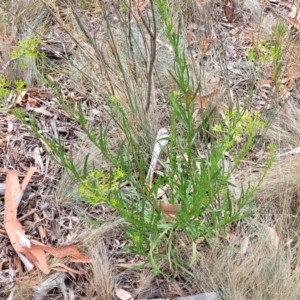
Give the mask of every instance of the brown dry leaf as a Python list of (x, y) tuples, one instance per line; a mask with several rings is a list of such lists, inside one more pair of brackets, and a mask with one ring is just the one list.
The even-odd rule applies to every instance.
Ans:
[(204, 37), (206, 38), (202, 38), (199, 42), (198, 47), (202, 54), (202, 56), (205, 55), (205, 54), (208, 50), (212, 42), (212, 38), (210, 37)]
[(15, 101), (15, 103), (19, 106), (23, 106), (23, 101), (26, 95), (27, 91), (28, 90), (23, 90), (17, 97)]
[[(219, 89), (215, 89), (214, 91), (208, 94), (203, 96), (197, 95), (194, 100), (195, 105), (197, 108), (201, 108), (205, 109), (209, 107), (209, 100), (210, 100), (218, 94), (220, 90)], [(190, 89), (188, 90), (187, 91), (187, 99), (183, 97), (180, 98), (181, 103), (183, 103), (190, 102), (192, 99), (194, 95), (194, 94)]]
[(268, 233), (269, 233), (269, 237), (271, 240), (271, 241), (276, 248), (278, 247), (279, 243), (279, 237), (277, 233), (274, 228), (270, 227), (267, 227)]
[(36, 169), (35, 167), (31, 167), (28, 172), (23, 181), (21, 185), (22, 192), (20, 188), (18, 176), (16, 170), (8, 170), (6, 179), (5, 202), (5, 206), (4, 227), (6, 231), (12, 245), (16, 252), (19, 253), (24, 254), (26, 258), (36, 265), (40, 270), (46, 274), (48, 274), (50, 271), (46, 261), (46, 257), (44, 252), (39, 250), (35, 251), (32, 247), (28, 248), (24, 247), (21, 243), (21, 236), (25, 236), (25, 232), (22, 227), (20, 222), (17, 219), (17, 210), (18, 202), (17, 200), (25, 189), (32, 175)]
[(37, 101), (34, 97), (38, 96), (37, 90), (35, 89), (24, 89), (17, 97), (15, 102), (18, 107), (23, 107), (27, 104), (31, 107), (35, 107), (37, 103)]
[(300, 20), (300, 5), (299, 0), (294, 0), (293, 3), (288, 3), (284, 1), (282, 1), (281, 5), (283, 5), (289, 7), (291, 10), (289, 14), (289, 18), (290, 17), (296, 21), (299, 22)]
[(33, 98), (28, 95), (27, 102), (28, 103), (30, 107), (35, 107), (37, 102), (36, 99)]
[(0, 147), (4, 147), (5, 145), (5, 141), (4, 143), (3, 139), (0, 139)]
[(44, 245), (43, 244), (34, 242), (34, 245), (36, 249), (40, 249), (58, 258), (62, 258), (69, 257), (71, 262), (84, 263), (90, 263), (93, 261), (83, 255), (72, 245), (62, 246), (58, 248), (54, 248)]
[(166, 203), (161, 201), (157, 201), (156, 204), (156, 208), (162, 210), (163, 213), (166, 218), (166, 219), (171, 220), (176, 216), (178, 210), (181, 210), (181, 204), (174, 204)]
[(30, 179), (35, 172), (36, 171), (36, 167), (33, 167), (31, 166), (28, 171), (24, 179), (23, 180), (21, 185), (22, 191), (25, 190), (25, 189), (27, 186), (30, 180)]
[(134, 299), (132, 295), (128, 292), (125, 290), (121, 288), (116, 288), (115, 292), (117, 297), (121, 300), (132, 300)]
[(284, 17), (292, 26), (298, 30), (300, 30), (300, 4), (298, 0), (296, 1), (294, 1), (291, 3), (284, 1), (281, 2), (281, 5), (289, 7), (291, 10), (288, 17)]
[(223, 8), (227, 21), (231, 23), (233, 20), (233, 16), (235, 5), (234, 0), (223, 0)]
[(37, 242), (32, 241), (31, 243), (25, 236), (25, 232), (17, 218), (17, 210), (18, 202), (30, 179), (36, 169), (35, 167), (30, 167), (20, 187), (18, 176), (16, 170), (9, 170), (7, 173), (5, 195), (5, 204), (4, 227), (12, 245), (16, 252), (20, 255), (25, 255), (25, 258), (31, 262), (45, 274), (50, 274), (50, 269), (48, 265), (45, 251), (57, 257), (71, 257), (71, 262), (79, 262), (86, 263), (91, 262), (91, 260), (82, 255), (74, 246), (65, 246), (55, 249)]
[(300, 30), (300, 25), (298, 21), (294, 20), (289, 17), (284, 17), (292, 26), (298, 30)]
[(45, 274), (49, 274), (50, 273), (50, 269), (48, 265), (46, 255), (44, 251), (35, 247), (32, 243), (30, 248), (27, 248), (23, 247), (22, 253), (41, 271)]
[(4, 270), (3, 269), (4, 264), (8, 261), (4, 259), (1, 261), (0, 262), (0, 271)]
[(52, 269), (56, 268), (60, 268), (64, 269), (64, 273), (66, 271), (70, 273), (70, 274), (74, 274), (81, 275), (85, 273), (82, 271), (75, 270), (69, 267), (62, 263), (54, 263), (56, 264), (52, 264), (50, 268)]
[(23, 230), (21, 225), (17, 218), (17, 202), (16, 200), (19, 196), (21, 192), (18, 176), (16, 170), (8, 170), (6, 178), (5, 201), (4, 227), (7, 233), (11, 243), (14, 248), (17, 252), (22, 252), (23, 248), (19, 242), (19, 237), (16, 232), (20, 232), (21, 234), (25, 235), (25, 231)]

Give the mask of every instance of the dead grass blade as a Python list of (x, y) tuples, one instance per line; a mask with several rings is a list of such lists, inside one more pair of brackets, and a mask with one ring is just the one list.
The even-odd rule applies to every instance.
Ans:
[(108, 300), (113, 299), (113, 289), (115, 285), (115, 276), (113, 276), (113, 267), (109, 255), (107, 247), (104, 242), (100, 241), (91, 249), (91, 255), (93, 258), (93, 272), (95, 284), (95, 289), (97, 293), (98, 299)]

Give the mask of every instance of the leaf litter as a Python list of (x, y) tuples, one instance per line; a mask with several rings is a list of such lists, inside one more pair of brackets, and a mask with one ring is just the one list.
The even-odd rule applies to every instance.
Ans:
[[(30, 133), (29, 129), (25, 127), (14, 117), (8, 117), (0, 112), (0, 119), (1, 139), (5, 147), (3, 152), (0, 148), (0, 159), (4, 167), (0, 168), (1, 195), (5, 195), (4, 205), (0, 206), (2, 213), (0, 220), (4, 229), (0, 229), (0, 239), (2, 246), (1, 274), (9, 274), (11, 275), (0, 280), (0, 286), (11, 281), (10, 285), (5, 284), (0, 296), (15, 285), (12, 280), (19, 284), (26, 281), (26, 277), (30, 276), (28, 287), (37, 285), (40, 272), (51, 275), (54, 271), (58, 274), (62, 272), (71, 276), (75, 280), (84, 273), (79, 264), (92, 262), (77, 250), (75, 245), (76, 241), (69, 240), (69, 244), (65, 245), (66, 234), (75, 228), (67, 227), (62, 231), (59, 226), (60, 235), (53, 240), (51, 234), (51, 219), (56, 220), (55, 215), (59, 216), (54, 196), (58, 180), (61, 176), (59, 167), (54, 164), (42, 149), (40, 141)], [(52, 263), (52, 257), (59, 257), (62, 262)], [(40, 105), (38, 94), (35, 94), (35, 105)], [(65, 118), (65, 112), (57, 119), (56, 123)], [(64, 125), (70, 123), (69, 127), (73, 132), (72, 123), (63, 121)], [(66, 212), (67, 217), (72, 219), (72, 213)], [(14, 296), (15, 287), (10, 293), (10, 297)], [(72, 140), (72, 132), (67, 136)], [(34, 164), (38, 167), (28, 167)], [(47, 119), (42, 116), (39, 120)], [(60, 209), (62, 213), (66, 209)], [(73, 267), (67, 266), (71, 263)], [(42, 123), (47, 126), (47, 122)], [(11, 169), (12, 165), (16, 169)]]
[(47, 253), (59, 258), (70, 257), (70, 262), (90, 263), (91, 260), (82, 255), (75, 247), (71, 245), (54, 248), (32, 240), (32, 241), (25, 236), (25, 231), (17, 218), (17, 209), (25, 189), (31, 177), (36, 170), (36, 167), (31, 167), (28, 172), (23, 181), (20, 188), (18, 176), (16, 170), (9, 170), (6, 179), (5, 203), (4, 226), (13, 247), (26, 267), (27, 271), (31, 271), (33, 269), (33, 265), (45, 274), (50, 274), (50, 268), (47, 261)]

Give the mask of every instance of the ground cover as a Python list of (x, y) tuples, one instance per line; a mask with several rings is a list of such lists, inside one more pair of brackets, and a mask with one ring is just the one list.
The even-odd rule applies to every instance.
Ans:
[[(299, 99), (298, 2), (276, 1), (160, 1), (7, 1), (0, 5), (1, 61), (0, 94), (1, 98), (0, 119), (1, 192), (6, 201), (1, 201), (1, 299), (112, 299), (143, 299), (184, 297), (209, 292), (218, 299), (276, 299), (280, 297), (298, 299), (300, 285), (296, 283), (299, 270), (298, 250), (299, 214), (298, 164), (299, 128), (298, 123)], [(33, 265), (28, 269), (18, 251)], [(12, 200), (22, 195), (18, 208)], [(18, 228), (19, 234), (11, 236)]]

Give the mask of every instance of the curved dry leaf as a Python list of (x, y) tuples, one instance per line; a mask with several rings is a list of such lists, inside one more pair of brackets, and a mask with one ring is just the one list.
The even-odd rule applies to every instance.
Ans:
[(28, 171), (25, 177), (22, 182), (21, 187), (22, 187), (22, 191), (24, 191), (28, 184), (32, 176), (35, 172), (36, 171), (36, 167), (31, 166), (28, 170)]
[(36, 113), (38, 113), (51, 117), (53, 117), (53, 113), (52, 113), (46, 109), (41, 107), (37, 107), (33, 109)]
[(177, 213), (178, 210), (181, 210), (181, 204), (176, 204), (166, 203), (161, 201), (157, 201), (157, 209), (161, 209), (165, 214), (175, 217)]
[(154, 173), (155, 168), (160, 154), (163, 148), (164, 147), (165, 147), (168, 142), (167, 138), (169, 137), (168, 132), (166, 128), (160, 128), (158, 131), (155, 142), (154, 147), (152, 154), (151, 160), (148, 172), (147, 171), (146, 181), (149, 182), (150, 186), (152, 185), (152, 184)]
[(116, 288), (116, 291), (115, 292), (117, 297), (121, 300), (132, 300), (134, 299), (132, 295), (128, 292), (125, 290), (121, 288)]
[(15, 103), (15, 104), (20, 105), (22, 104), (22, 102), (25, 97), (27, 93), (27, 90), (23, 90), (17, 97)]
[(235, 5), (235, 4), (233, 0), (223, 0), (223, 8), (227, 21), (231, 23), (233, 20), (233, 16)]
[(22, 194), (30, 180), (31, 177), (36, 170), (36, 167), (30, 167), (20, 187), (18, 175), (15, 170), (9, 170), (7, 173), (5, 185), (6, 185), (5, 194), (5, 204), (4, 227), (13, 247), (18, 254), (22, 254), (23, 260), (30, 268), (29, 263), (32, 263), (44, 273), (49, 275), (50, 269), (48, 265), (46, 252), (57, 257), (70, 257), (70, 261), (75, 262), (88, 263), (92, 261), (83, 255), (72, 245), (62, 246), (59, 248), (53, 248), (40, 243), (34, 242), (34, 240), (30, 241), (25, 237), (25, 232), (21, 224), (17, 218), (17, 212), (18, 200)]
[(293, 18), (287, 17), (284, 16), (284, 19), (288, 21), (292, 26), (298, 30), (300, 30), (300, 25), (298, 21), (296, 20), (291, 19)]
[(279, 237), (276, 231), (271, 227), (267, 227), (268, 232), (269, 234), (269, 238), (270, 236), (271, 241), (275, 247), (278, 247), (279, 243)]
[(52, 269), (57, 268), (61, 268), (70, 273), (71, 275), (71, 273), (79, 275), (85, 274), (84, 273), (83, 271), (79, 271), (71, 268), (62, 263), (56, 263), (54, 264), (53, 264), (49, 267)]
[(22, 252), (39, 270), (45, 274), (49, 274), (50, 272), (50, 268), (49, 268), (46, 255), (44, 251), (35, 247), (35, 245), (31, 244), (31, 248), (23, 248)]
[[(205, 109), (209, 107), (209, 101), (213, 98), (218, 94), (220, 90), (217, 88), (212, 92), (206, 95), (200, 96), (201, 95), (197, 95), (195, 98), (193, 93), (192, 90), (188, 89), (186, 95), (187, 95), (186, 99), (185, 97), (181, 97), (180, 99), (181, 103), (188, 103), (192, 101), (193, 100), (196, 108), (200, 108)], [(194, 99), (192, 98), (194, 97)]]
[(34, 267), (34, 266), (25, 256), (20, 253), (17, 253), (18, 256), (20, 260), (21, 260), (25, 267), (26, 271), (30, 272)]
[(23, 248), (19, 242), (19, 237), (16, 232), (19, 232), (25, 236), (25, 232), (22, 228), (21, 223), (17, 219), (17, 202), (16, 200), (19, 196), (21, 192), (18, 176), (16, 170), (9, 170), (6, 177), (5, 202), (4, 226), (4, 227), (12, 245), (17, 252), (21, 252)]
[[(16, 200), (22, 192), (20, 188), (18, 176), (16, 170), (9, 170), (6, 177), (5, 203), (5, 207), (4, 226), (11, 243), (16, 252), (18, 253), (24, 254), (27, 259), (32, 263), (36, 265), (40, 270), (46, 274), (48, 274), (50, 271), (47, 264), (46, 257), (44, 252), (39, 250), (35, 252), (31, 244), (31, 248), (23, 247), (20, 241), (20, 236), (25, 236), (25, 232), (17, 218), (17, 208), (18, 204)], [(25, 189), (33, 173), (34, 173), (37, 168), (31, 167), (28, 172), (23, 181), (22, 186), (22, 190)]]
[(81, 263), (90, 263), (93, 261), (92, 260), (86, 257), (79, 252), (73, 245), (69, 245), (61, 246), (58, 248), (53, 248), (40, 243), (37, 244), (36, 241), (34, 246), (32, 243), (32, 248), (33, 246), (37, 249), (40, 249), (50, 254), (55, 257), (60, 258), (70, 257), (70, 261), (72, 262)]

